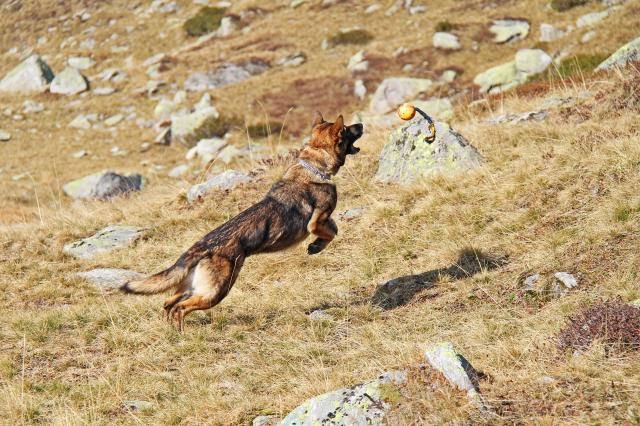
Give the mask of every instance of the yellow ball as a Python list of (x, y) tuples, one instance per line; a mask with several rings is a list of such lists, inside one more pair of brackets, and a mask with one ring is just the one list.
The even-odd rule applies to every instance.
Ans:
[(399, 117), (403, 120), (409, 120), (413, 118), (415, 116), (416, 112), (415, 108), (411, 105), (407, 103), (405, 103), (398, 108), (397, 113)]

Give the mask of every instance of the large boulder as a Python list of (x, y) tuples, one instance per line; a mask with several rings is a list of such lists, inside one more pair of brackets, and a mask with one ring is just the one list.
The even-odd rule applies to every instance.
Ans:
[(81, 199), (99, 199), (104, 200), (123, 195), (133, 191), (138, 191), (143, 188), (144, 181), (142, 176), (138, 174), (122, 175), (116, 173), (112, 171), (104, 171), (87, 176), (80, 179), (69, 182), (63, 186), (63, 192), (72, 198)]
[(629, 62), (640, 61), (640, 36), (632, 41), (626, 44), (619, 49), (597, 67), (596, 71), (606, 70), (616, 66), (622, 67), (627, 65)]
[(171, 134), (173, 138), (186, 145), (190, 146), (202, 139), (214, 136), (218, 136), (219, 114), (215, 107), (212, 106), (200, 109), (188, 114), (173, 115), (171, 119)]
[(461, 135), (453, 130), (448, 124), (441, 122), (436, 122), (436, 140), (432, 143), (427, 143), (426, 138), (430, 135), (428, 122), (421, 117), (416, 118), (390, 134), (389, 141), (383, 148), (379, 162), (378, 170), (375, 177), (378, 181), (408, 185), (418, 182), (422, 178), (433, 175), (473, 169), (479, 167), (483, 160), (479, 152)]
[(87, 90), (89, 87), (87, 80), (76, 68), (69, 66), (57, 75), (55, 77), (51, 83), (50, 92), (58, 94), (71, 95), (77, 94)]
[(9, 92), (42, 92), (46, 91), (50, 83), (54, 78), (53, 70), (37, 55), (32, 55), (8, 73), (0, 82), (0, 91)]
[(534, 75), (542, 72), (548, 68), (552, 61), (552, 58), (547, 53), (540, 49), (521, 49), (516, 53), (515, 60), (515, 65), (519, 74), (524, 74), (527, 76)]
[(392, 407), (388, 397), (399, 395), (397, 387), (406, 383), (408, 373), (401, 371), (384, 373), (376, 379), (353, 387), (339, 389), (310, 399), (292, 411), (280, 422), (279, 426), (347, 425), (351, 426), (370, 425), (382, 425), (385, 414)]
[(489, 30), (495, 35), (494, 42), (499, 43), (500, 44), (524, 39), (528, 36), (530, 29), (529, 21), (516, 19), (503, 19), (501, 20), (495, 20)]
[(132, 245), (145, 234), (145, 229), (131, 226), (115, 225), (110, 225), (91, 236), (65, 245), (63, 249), (63, 252), (80, 259), (91, 259), (100, 254), (107, 253), (121, 248), (128, 247)]
[(479, 74), (474, 78), (473, 82), (480, 87), (480, 91), (484, 93), (492, 93), (504, 91), (514, 87), (518, 85), (517, 76), (518, 74), (515, 61), (510, 62), (493, 67)]
[(457, 36), (451, 33), (445, 32), (436, 32), (433, 36), (432, 41), (434, 47), (445, 50), (458, 50), (462, 47)]
[(430, 89), (433, 84), (431, 80), (426, 79), (403, 77), (392, 77), (384, 80), (378, 87), (372, 98), (370, 105), (370, 111), (375, 114), (383, 114), (392, 110), (403, 103), (409, 100), (414, 99), (421, 93)]

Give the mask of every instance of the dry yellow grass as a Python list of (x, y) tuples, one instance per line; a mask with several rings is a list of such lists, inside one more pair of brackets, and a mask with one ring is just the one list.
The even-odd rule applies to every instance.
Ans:
[[(41, 51), (51, 53), (50, 63), (58, 72), (73, 49), (54, 55), (63, 39), (95, 24), (97, 40), (117, 31), (132, 51), (111, 55), (108, 45), (98, 48), (99, 68), (122, 67), (127, 55), (135, 58), (128, 82), (112, 97), (87, 96), (78, 104), (50, 95), (24, 97), (0, 95), (0, 105), (18, 110), (26, 97), (44, 103), (48, 111), (15, 122), (0, 114), (0, 127), (11, 132), (14, 139), (0, 146), (0, 258), (0, 310), (0, 416), (7, 424), (248, 424), (257, 414), (284, 414), (311, 396), (368, 379), (387, 369), (410, 368), (410, 379), (399, 405), (390, 412), (388, 424), (431, 424), (481, 422), (512, 424), (640, 423), (640, 365), (637, 354), (608, 354), (598, 345), (577, 357), (557, 352), (554, 338), (569, 316), (586, 304), (619, 296), (626, 302), (640, 297), (638, 273), (640, 155), (638, 105), (614, 110), (623, 81), (639, 81), (637, 72), (614, 73), (555, 88), (551, 94), (570, 95), (586, 89), (601, 95), (565, 113), (555, 112), (543, 123), (491, 126), (461, 106), (454, 124), (487, 158), (486, 167), (468, 174), (434, 178), (404, 189), (379, 185), (372, 180), (386, 132), (370, 129), (359, 145), (363, 148), (336, 177), (340, 200), (337, 211), (363, 206), (363, 217), (340, 225), (340, 235), (320, 256), (308, 257), (303, 246), (281, 253), (249, 258), (231, 295), (217, 308), (189, 316), (185, 335), (172, 330), (161, 318), (161, 298), (104, 294), (70, 275), (95, 267), (124, 267), (148, 273), (166, 266), (203, 234), (260, 198), (287, 165), (277, 161), (257, 183), (189, 208), (181, 196), (188, 184), (166, 178), (166, 170), (183, 160), (184, 146), (156, 147), (139, 154), (139, 145), (155, 135), (126, 122), (116, 132), (71, 130), (65, 126), (79, 112), (115, 113), (132, 104), (140, 117), (151, 117), (155, 101), (130, 94), (147, 81), (140, 62), (158, 51), (173, 51), (185, 41), (179, 24), (198, 8), (185, 0), (178, 14), (157, 25), (158, 14), (129, 35), (124, 28), (137, 20), (124, 2), (87, 2), (92, 18), (86, 25), (76, 20), (68, 33), (52, 32)], [(496, 16), (527, 16), (535, 31), (541, 21), (572, 23), (578, 15), (598, 8), (593, 4), (550, 16), (541, 2), (511, 2), (484, 10), (485, 2), (471, 2), (466, 11), (451, 2), (434, 1), (426, 15), (362, 15), (366, 2), (344, 2), (327, 9), (305, 5), (295, 11), (272, 2), (237, 1), (232, 11), (258, 5), (270, 11), (249, 32), (181, 56), (163, 79), (181, 84), (189, 73), (228, 60), (245, 58), (261, 52), (228, 49), (255, 39), (289, 43), (270, 60), (302, 48), (310, 60), (298, 69), (273, 69), (242, 84), (211, 92), (220, 111), (240, 115), (265, 93), (283, 91), (296, 79), (348, 77), (344, 65), (358, 47), (320, 51), (321, 39), (336, 29), (360, 24), (377, 37), (365, 50), (389, 57), (398, 46), (429, 47), (433, 29), (443, 15), (460, 25), (465, 47), (481, 25)], [(442, 379), (420, 368), (426, 343), (450, 339), (485, 376), (480, 387), (499, 417), (484, 420), (461, 393), (443, 384)], [(462, 278), (442, 273), (432, 287), (415, 295), (406, 305), (385, 311), (369, 303), (378, 285), (396, 276), (449, 269), (466, 250), (506, 260), (503, 265)], [(111, 202), (73, 203), (60, 193), (62, 183), (107, 167), (146, 174), (151, 184), (138, 194)], [(69, 15), (85, 6), (45, 1), (26, 2), (19, 13), (0, 12), (1, 53), (20, 42), (31, 45), (58, 18), (47, 18), (51, 12)], [(131, 249), (119, 250), (91, 261), (78, 261), (62, 254), (63, 245), (114, 222), (149, 227), (148, 237)], [(508, 60), (518, 48), (532, 45), (536, 31), (526, 42), (497, 47), (481, 42), (480, 51), (431, 56), (432, 69), (463, 64), (467, 80), (486, 67)], [(552, 273), (561, 269), (580, 275), (580, 287), (565, 298), (524, 295), (519, 281), (526, 272)], [(638, 3), (632, 0), (616, 16), (621, 25), (598, 27), (598, 40), (576, 49), (611, 51), (632, 37)], [(499, 106), (508, 112), (534, 109), (542, 98), (505, 97)], [(310, 322), (306, 313), (322, 305), (336, 318), (334, 322)], [(138, 412), (122, 408), (127, 399), (153, 402), (153, 410)], [(89, 158), (73, 159), (70, 154), (80, 148), (93, 152)], [(116, 145), (132, 154), (115, 158), (108, 153)], [(295, 146), (299, 143), (272, 137), (271, 143)], [(2, 76), (16, 61), (0, 62)], [(117, 17), (112, 29), (97, 24)], [(245, 115), (250, 121), (260, 110), (258, 105)], [(12, 175), (29, 174), (14, 182)], [(246, 138), (237, 130), (235, 141)]]

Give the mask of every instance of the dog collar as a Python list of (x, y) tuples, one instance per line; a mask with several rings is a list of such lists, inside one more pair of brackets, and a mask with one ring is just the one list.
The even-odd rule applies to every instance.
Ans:
[(318, 169), (307, 162), (305, 160), (299, 159), (299, 164), (308, 171), (310, 172), (321, 179), (325, 181), (329, 181), (331, 180), (331, 176), (324, 172)]

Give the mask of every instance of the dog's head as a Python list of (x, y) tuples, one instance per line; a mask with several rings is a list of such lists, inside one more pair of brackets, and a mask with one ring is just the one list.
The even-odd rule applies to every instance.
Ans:
[(363, 125), (360, 123), (346, 126), (341, 114), (334, 123), (326, 122), (320, 113), (316, 112), (313, 123), (311, 139), (303, 151), (308, 156), (325, 166), (327, 170), (330, 174), (335, 174), (340, 167), (344, 165), (347, 155), (353, 155), (361, 150), (353, 144), (363, 135)]

